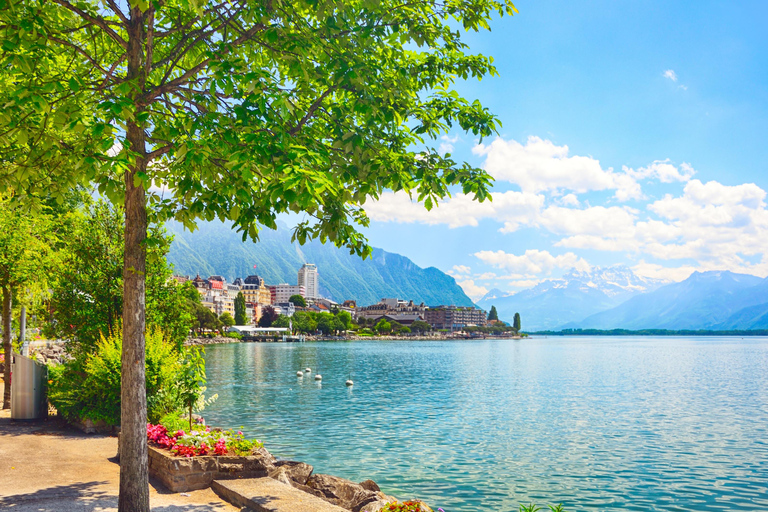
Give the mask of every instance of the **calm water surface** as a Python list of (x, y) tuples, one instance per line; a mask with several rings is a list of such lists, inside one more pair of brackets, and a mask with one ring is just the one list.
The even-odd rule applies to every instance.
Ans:
[[(515, 511), (521, 502), (564, 503), (568, 512), (615, 510), (662, 511), (768, 511), (768, 338), (575, 338), (528, 340), (417, 342), (384, 341), (288, 344), (237, 344), (207, 348), (208, 394), (218, 393), (220, 399), (204, 412), (210, 424), (244, 428), (248, 435), (262, 439), (268, 449), (281, 458), (300, 460), (314, 465), (316, 471), (360, 481), (371, 477), (387, 492), (403, 497), (419, 497), (448, 511)], [(294, 375), (306, 366), (323, 373), (323, 384)], [(350, 373), (356, 385), (344, 387)]]

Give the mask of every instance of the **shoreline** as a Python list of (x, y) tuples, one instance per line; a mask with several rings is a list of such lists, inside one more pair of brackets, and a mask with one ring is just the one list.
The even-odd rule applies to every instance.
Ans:
[[(475, 340), (521, 340), (525, 338), (521, 336), (355, 336), (319, 336), (305, 335), (305, 341), (340, 342), (369, 341), (452, 341)], [(191, 346), (214, 345), (236, 343), (283, 343), (282, 339), (278, 337), (257, 339), (244, 339), (232, 338), (221, 336), (217, 336), (213, 338), (190, 337), (184, 342), (184, 346)], [(287, 341), (285, 343), (302, 343), (297, 341)]]

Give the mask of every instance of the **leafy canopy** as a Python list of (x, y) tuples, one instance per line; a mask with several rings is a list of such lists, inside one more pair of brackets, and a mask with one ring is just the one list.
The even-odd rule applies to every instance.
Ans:
[(430, 209), (455, 186), (481, 201), (489, 198), (490, 175), (479, 169), (455, 161), (431, 147), (438, 136), (455, 126), (482, 138), (494, 134), (500, 122), (478, 102), (466, 101), (451, 88), (455, 81), (496, 73), (490, 57), (468, 54), (460, 31), (488, 29), (491, 16), (517, 12), (511, 3), (494, 0), (461, 0), (409, 3), (369, 0), (334, 1), (236, 0), (224, 3), (181, 0), (124, 2), (91, 0), (34, 2), (6, 0), (0, 12), (1, 77), (0, 81), (0, 188), (31, 196), (49, 193), (58, 198), (78, 183), (93, 183), (117, 205), (125, 199), (124, 171), (133, 169), (133, 181), (148, 190), (150, 206), (159, 220), (175, 218), (191, 229), (197, 219), (228, 219), (246, 236), (257, 238), (261, 226), (275, 228), (276, 215), (286, 212), (305, 213), (293, 236), (301, 242), (317, 237), (365, 256), (371, 251), (356, 227), (369, 223), (363, 205), (386, 189), (406, 192)]

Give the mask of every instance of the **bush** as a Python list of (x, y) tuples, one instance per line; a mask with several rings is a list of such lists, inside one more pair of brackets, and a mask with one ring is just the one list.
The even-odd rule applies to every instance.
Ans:
[[(92, 354), (81, 351), (73, 359), (62, 365), (51, 366), (49, 372), (49, 400), (65, 418), (76, 420), (89, 419), (95, 421), (101, 420), (112, 425), (120, 425), (120, 401), (122, 332), (119, 326), (110, 336), (101, 336)], [(182, 404), (176, 385), (184, 368), (181, 359), (182, 355), (172, 342), (166, 341), (161, 330), (152, 328), (146, 335), (146, 384), (148, 420), (156, 421), (171, 412), (181, 408)]]

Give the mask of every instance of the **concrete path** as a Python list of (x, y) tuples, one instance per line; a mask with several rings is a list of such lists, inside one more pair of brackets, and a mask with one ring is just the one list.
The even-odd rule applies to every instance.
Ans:
[(268, 477), (237, 480), (221, 480), (213, 482), (212, 489), (220, 496), (234, 505), (247, 508), (257, 512), (348, 512), (347, 510), (329, 503), (319, 498)]
[[(117, 439), (113, 437), (81, 434), (55, 418), (38, 422), (11, 422), (9, 410), (0, 410), (0, 510), (12, 512), (116, 512), (119, 483), (119, 466), (114, 460), (117, 450)], [(170, 493), (160, 483), (150, 481), (150, 499), (152, 510), (158, 512), (236, 512), (240, 509), (223, 501), (210, 489), (180, 493)], [(3, 386), (0, 380), (0, 398)]]

